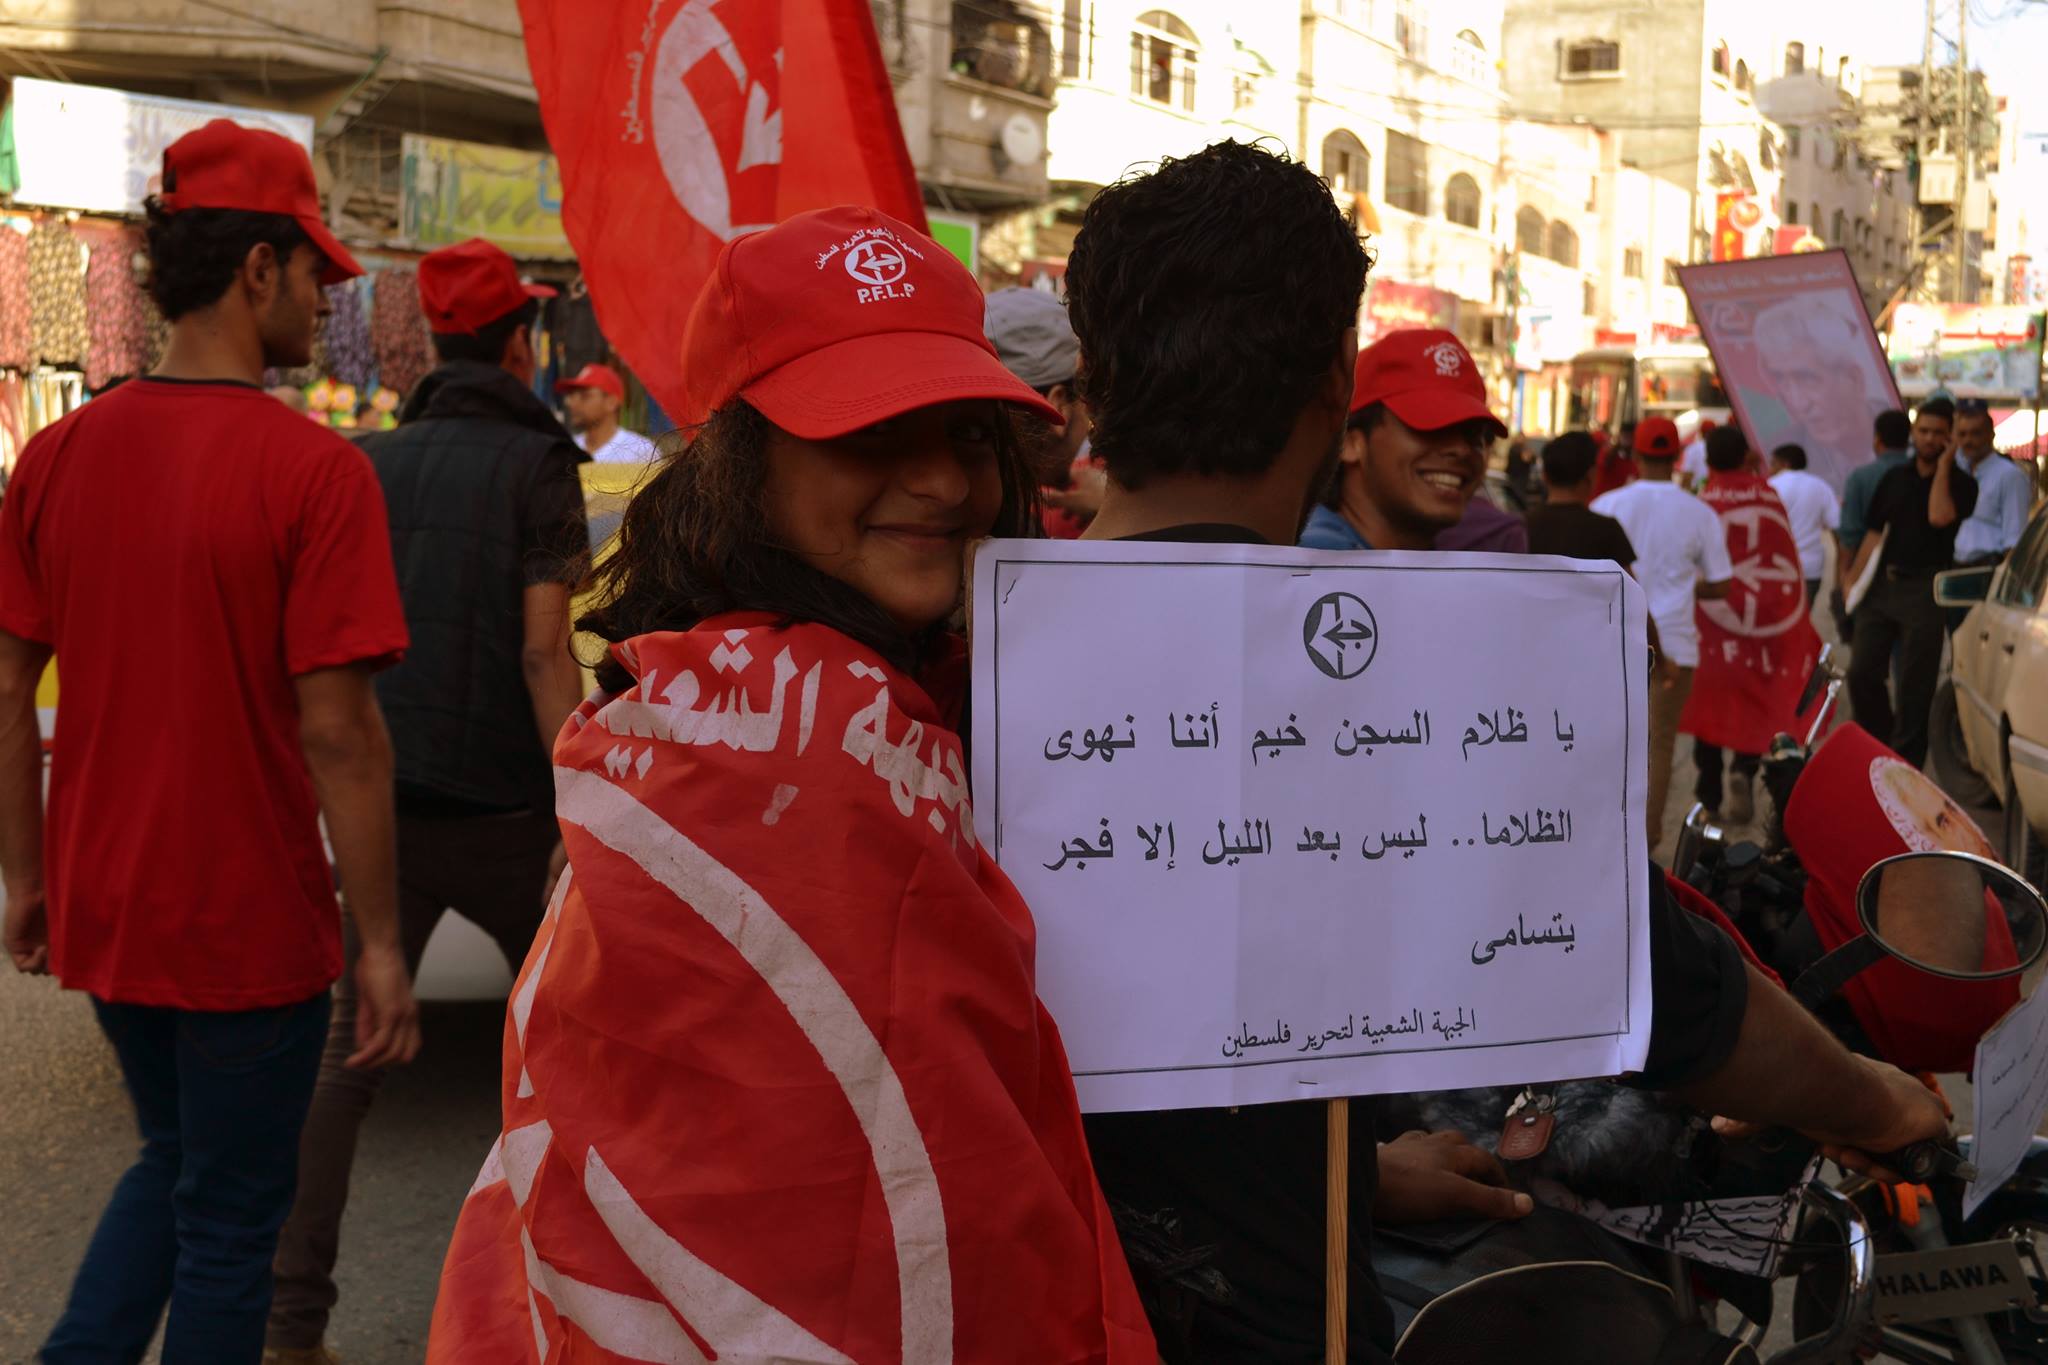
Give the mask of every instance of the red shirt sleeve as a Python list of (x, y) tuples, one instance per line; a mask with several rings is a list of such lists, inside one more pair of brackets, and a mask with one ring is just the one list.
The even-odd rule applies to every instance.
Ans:
[(372, 466), (361, 452), (346, 446), (325, 481), (315, 485), (300, 507), (285, 606), (284, 639), (287, 670), (295, 677), (321, 669), (363, 663), (379, 669), (393, 665), (402, 657), (408, 638), (390, 544), (386, 507)]
[(28, 513), (35, 499), (32, 482), (36, 474), (26, 451), (11, 486), (0, 500), (0, 629), (21, 639), (47, 644), (54, 644), (48, 606), (30, 541)]

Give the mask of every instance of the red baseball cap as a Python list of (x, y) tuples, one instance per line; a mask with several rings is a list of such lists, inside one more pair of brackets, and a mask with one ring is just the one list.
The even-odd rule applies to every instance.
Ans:
[(1410, 329), (1391, 332), (1358, 354), (1351, 410), (1354, 414), (1375, 403), (1383, 403), (1404, 423), (1417, 431), (1433, 431), (1472, 421), (1488, 421), (1502, 437), (1508, 433), (1504, 424), (1490, 412), (1483, 378), (1473, 357), (1451, 332), (1437, 329)]
[(302, 145), (276, 132), (245, 127), (226, 119), (216, 119), (172, 142), (163, 152), (159, 206), (171, 215), (189, 209), (219, 209), (282, 215), (294, 219), (329, 263), (320, 280), (329, 286), (364, 274), (363, 269), (333, 235), (322, 218), (319, 196), (309, 155)]
[(555, 386), (556, 392), (563, 393), (580, 389), (596, 389), (623, 400), (625, 392), (623, 379), (612, 367), (599, 363), (588, 363), (574, 375), (559, 380)]
[(683, 425), (697, 426), (734, 397), (744, 398), (777, 426), (803, 440), (827, 440), (909, 411), (952, 400), (989, 399), (1012, 403), (1056, 423), (1064, 416), (1005, 368), (984, 333), (984, 302), (980, 288), (964, 264), (924, 234), (870, 207), (841, 207), (809, 212), (727, 243), (692, 309), (684, 341), (683, 377), (689, 405)]
[(523, 282), (513, 259), (502, 249), (479, 237), (434, 251), (419, 261), (418, 290), (431, 332), (444, 335), (476, 333), (522, 306), (529, 299), (554, 297), (557, 292), (552, 286)]
[(1633, 437), (1633, 449), (1637, 454), (1659, 459), (1676, 459), (1682, 454), (1684, 445), (1675, 422), (1669, 418), (1653, 416), (1642, 420), (1636, 428)]

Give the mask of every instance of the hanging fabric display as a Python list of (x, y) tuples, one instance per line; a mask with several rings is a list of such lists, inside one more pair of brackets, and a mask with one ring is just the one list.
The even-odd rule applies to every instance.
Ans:
[(434, 367), (433, 357), (417, 293), (416, 276), (412, 270), (394, 269), (376, 276), (370, 323), (371, 347), (381, 384), (405, 394)]
[(149, 348), (150, 332), (148, 317), (154, 310), (136, 279), (134, 262), (142, 240), (126, 227), (97, 230), (89, 236), (91, 254), (86, 280), (90, 343), (84, 365), (86, 387), (96, 392), (116, 377), (137, 375), (145, 371), (155, 358)]
[(82, 363), (89, 346), (85, 284), (85, 265), (80, 244), (67, 223), (47, 218), (34, 227), (28, 241), (29, 292), (31, 315), (31, 346), (36, 362), (49, 364)]
[(10, 222), (0, 222), (0, 369), (25, 370), (31, 362), (31, 338), (28, 235)]
[(365, 315), (363, 296), (366, 280), (352, 280), (327, 288), (332, 311), (324, 326), (325, 351), (322, 372), (343, 383), (362, 388), (370, 384), (373, 368), (369, 319)]

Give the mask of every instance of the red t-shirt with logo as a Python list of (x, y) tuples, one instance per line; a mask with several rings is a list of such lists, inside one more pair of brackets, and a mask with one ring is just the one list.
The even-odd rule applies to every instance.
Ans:
[(365, 455), (254, 386), (140, 378), (96, 399), (30, 441), (0, 502), (0, 630), (54, 647), (62, 676), (44, 843), (52, 967), (65, 985), (110, 1001), (226, 1012), (307, 1000), (331, 984), (341, 967), (338, 911), (310, 779), (300, 751), (295, 676), (338, 665), (394, 663), (407, 642), (380, 486)]

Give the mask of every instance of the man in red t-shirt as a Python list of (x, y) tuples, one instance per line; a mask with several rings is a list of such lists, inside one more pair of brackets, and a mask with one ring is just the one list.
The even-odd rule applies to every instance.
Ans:
[[(169, 1365), (252, 1365), (261, 1358), (275, 1237), (292, 1200), (297, 1152), (341, 960), (340, 925), (320, 816), (360, 939), (358, 1066), (407, 1061), (419, 1031), (395, 913), (391, 753), (370, 680), (407, 645), (379, 485), (365, 456), (263, 391), (263, 369), (306, 364), (328, 284), (362, 273), (323, 224), (308, 154), (290, 139), (216, 120), (165, 150), (161, 194), (148, 205), (152, 295), (172, 330), (157, 371), (96, 399), (28, 444), (0, 506), (0, 877), (6, 889), (5, 946), (16, 967), (89, 993), (135, 1104), (144, 1148), (111, 1197), (41, 1361), (140, 1360), (169, 1304), (161, 1358)], [(64, 689), (45, 820), (35, 686), (53, 652), (62, 657)]]

